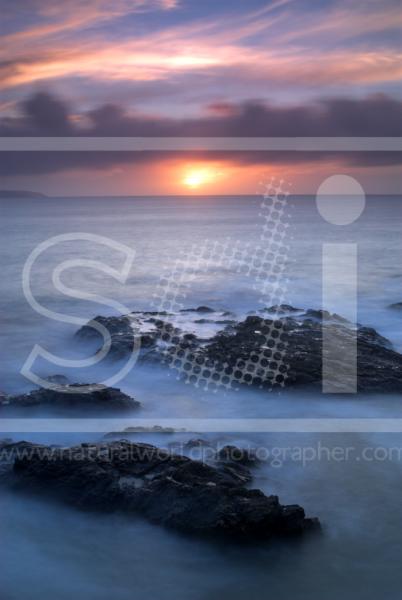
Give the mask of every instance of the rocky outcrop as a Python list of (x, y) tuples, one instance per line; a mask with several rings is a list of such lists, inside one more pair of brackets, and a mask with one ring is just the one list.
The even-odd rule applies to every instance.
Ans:
[[(174, 362), (175, 352), (179, 343), (181, 353), (191, 354), (193, 363), (201, 365), (208, 372), (210, 368), (232, 375), (237, 370), (251, 369), (245, 376), (245, 382), (262, 387), (271, 387), (276, 384), (291, 387), (306, 385), (320, 389), (322, 380), (323, 326), (331, 336), (332, 344), (338, 356), (327, 355), (328, 364), (332, 365), (331, 371), (335, 373), (340, 392), (348, 387), (349, 378), (353, 376), (352, 366), (341, 360), (343, 350), (357, 339), (358, 377), (358, 390), (364, 392), (402, 392), (402, 355), (394, 350), (391, 343), (372, 328), (359, 325), (356, 332), (351, 323), (341, 316), (322, 310), (301, 310), (287, 304), (263, 309), (264, 316), (251, 315), (241, 322), (230, 322), (210, 339), (201, 339), (192, 333), (185, 333), (165, 320), (160, 320), (155, 316), (149, 317), (153, 330), (143, 335), (141, 360)], [(124, 317), (112, 317), (103, 319), (102, 323), (112, 332), (112, 356), (120, 357), (131, 351), (133, 331), (127, 325)], [(200, 307), (192, 311), (206, 312), (207, 307)], [(79, 332), (80, 337), (85, 334), (86, 327)]]
[(140, 406), (140, 402), (124, 393), (120, 389), (107, 387), (99, 384), (69, 384), (67, 385), (58, 385), (58, 389), (50, 389), (42, 388), (34, 390), (29, 393), (15, 396), (7, 396), (0, 399), (0, 409), (13, 408), (29, 408), (40, 407), (61, 408), (83, 410), (87, 410), (124, 411), (136, 409)]
[(265, 312), (271, 314), (279, 315), (295, 313), (302, 313), (304, 309), (297, 308), (287, 304), (279, 304), (281, 305), (276, 305), (262, 309), (260, 312)]
[(185, 313), (188, 312), (207, 313), (213, 313), (216, 311), (215, 310), (207, 306), (200, 306), (196, 308), (191, 308), (183, 309), (179, 312)]
[[(323, 311), (308, 311), (301, 318), (286, 317), (280, 320), (281, 324), (282, 358), (286, 377), (285, 386), (307, 385), (321, 387), (323, 362), (322, 331), (323, 324), (331, 335), (335, 347), (340, 349), (351, 344), (356, 336), (357, 340), (357, 368), (358, 390), (366, 392), (402, 392), (402, 355), (396, 352), (389, 341), (371, 328), (359, 326), (356, 333), (347, 321), (338, 315), (331, 315)], [(244, 321), (239, 323), (229, 331), (220, 332), (201, 352), (216, 365), (222, 363), (227, 369), (244, 364), (253, 354), (261, 357), (260, 365), (253, 376), (259, 385), (273, 385), (270, 380), (264, 382), (264, 369), (269, 369), (271, 364), (275, 364), (278, 358), (267, 342), (267, 335), (272, 328), (273, 321), (259, 316), (250, 316)], [(345, 366), (334, 357), (333, 372), (337, 373)], [(347, 367), (344, 374), (345, 382), (348, 375)]]
[(244, 448), (240, 448), (236, 446), (230, 445), (226, 445), (216, 452), (216, 460), (223, 462), (230, 463), (245, 465), (250, 465), (258, 463), (258, 458), (256, 452), (252, 449)]
[[(140, 513), (151, 521), (185, 532), (201, 534), (220, 534), (249, 539), (268, 539), (274, 536), (297, 534), (320, 527), (317, 520), (306, 518), (303, 508), (297, 505), (283, 506), (276, 496), (266, 496), (262, 491), (244, 488), (251, 478), (249, 470), (241, 464), (239, 470), (229, 465), (212, 466), (145, 444), (132, 443), (123, 441), (93, 445), (87, 444), (71, 448), (54, 448), (24, 444), (18, 448), (13, 445), (8, 450), (13, 461), (12, 475), (6, 480), (16, 489), (54, 496), (72, 505), (85, 509), (108, 511), (121, 510), (130, 513)], [(2, 448), (3, 456), (7, 446)]]
[(161, 355), (158, 347), (167, 339), (174, 340), (179, 335), (182, 344), (192, 345), (197, 341), (195, 334), (183, 332), (170, 323), (157, 317), (154, 312), (146, 312), (142, 313), (133, 313), (127, 316), (113, 317), (106, 317), (98, 316), (77, 331), (76, 337), (81, 340), (94, 340), (98, 341), (102, 339), (100, 333), (90, 324), (94, 322), (104, 327), (109, 333), (111, 340), (111, 346), (108, 354), (109, 358), (116, 360), (126, 357), (138, 346), (141, 351), (140, 360), (145, 356), (149, 359), (160, 360)]
[(105, 439), (114, 438), (112, 439), (121, 438), (128, 438), (133, 435), (140, 433), (173, 434), (175, 433), (186, 432), (185, 428), (164, 427), (157, 425), (151, 426), (132, 426), (125, 428), (121, 431), (114, 431), (106, 433), (103, 437)]

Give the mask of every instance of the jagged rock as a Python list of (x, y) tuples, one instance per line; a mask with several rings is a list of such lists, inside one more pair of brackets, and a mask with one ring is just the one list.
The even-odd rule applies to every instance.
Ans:
[[(368, 392), (402, 392), (402, 355), (393, 350), (391, 342), (371, 328), (359, 326), (356, 334), (347, 322), (336, 315), (331, 320), (326, 313), (313, 314), (308, 312), (305, 318), (297, 319), (290, 317), (281, 318), (276, 323), (280, 325), (275, 338), (271, 332), (275, 332), (274, 321), (257, 316), (250, 316), (231, 330), (218, 333), (213, 340), (201, 350), (203, 356), (214, 363), (215, 367), (220, 364), (230, 373), (243, 369), (253, 355), (258, 357), (259, 363), (253, 372), (248, 375), (250, 383), (270, 386), (276, 382), (272, 379), (264, 379), (269, 372), (275, 373), (283, 371), (287, 386), (306, 385), (320, 386), (322, 379), (322, 319), (326, 318), (325, 326), (332, 336), (334, 346), (340, 349), (352, 343), (357, 334), (358, 390)], [(348, 368), (339, 361), (334, 360), (333, 372), (338, 372), (345, 367), (344, 379), (346, 384), (349, 376)], [(284, 380), (278, 376), (277, 384)], [(278, 361), (282, 358), (282, 368)]]
[(212, 313), (216, 312), (215, 310), (207, 306), (200, 306), (196, 308), (193, 308), (183, 309), (179, 312), (189, 312), (208, 313)]
[(259, 461), (256, 454), (252, 449), (241, 448), (231, 445), (227, 445), (222, 448), (216, 453), (216, 459), (220, 461), (232, 463), (238, 463), (243, 465), (247, 465), (254, 464)]
[(320, 309), (319, 310), (315, 309), (308, 309), (302, 316), (302, 318), (307, 319), (315, 319), (319, 321), (336, 322), (346, 324), (351, 324), (348, 320), (341, 316), (336, 313), (331, 313), (328, 311)]
[(154, 346), (157, 337), (156, 332), (147, 332), (139, 333), (138, 322), (129, 315), (128, 316), (112, 317), (107, 317), (97, 316), (82, 327), (76, 332), (75, 336), (82, 340), (90, 340), (103, 341), (102, 336), (98, 330), (91, 326), (91, 323), (95, 323), (104, 327), (111, 337), (111, 346), (108, 355), (116, 360), (123, 358), (137, 347), (139, 339), (141, 338), (141, 348), (150, 348)]
[(110, 432), (104, 435), (104, 439), (120, 437), (141, 433), (154, 433), (171, 434), (179, 432), (183, 433), (187, 431), (183, 428), (178, 429), (173, 427), (164, 427), (157, 425), (148, 427), (144, 426), (132, 426), (128, 427), (121, 431)]
[(72, 505), (86, 509), (109, 511), (119, 510), (142, 514), (151, 521), (189, 533), (208, 534), (222, 534), (250, 539), (268, 539), (276, 535), (299, 534), (309, 529), (317, 529), (319, 525), (317, 519), (307, 519), (301, 506), (282, 506), (276, 496), (266, 496), (260, 490), (245, 489), (244, 480), (237, 472), (226, 465), (221, 469), (168, 452), (147, 444), (135, 444), (124, 441), (93, 445), (87, 444), (68, 449), (62, 448), (25, 447), (21, 457), (14, 451), (13, 475), (8, 480), (15, 489), (52, 495)]
[(293, 307), (293, 306), (286, 304), (279, 304), (281, 305), (276, 305), (262, 309), (262, 313), (263, 312), (274, 314), (295, 313), (299, 312), (303, 312), (303, 309)]
[[(153, 320), (154, 330), (146, 341), (147, 351), (142, 354), (141, 360), (174, 363), (178, 343), (182, 352), (186, 352), (193, 363), (199, 365), (199, 370), (204, 369), (207, 379), (211, 368), (232, 376), (239, 373), (244, 382), (262, 387), (308, 385), (321, 388), (323, 363), (322, 328), (331, 334), (332, 344), (341, 358), (343, 349), (352, 344), (357, 334), (358, 368), (358, 390), (365, 392), (402, 392), (402, 356), (393, 349), (391, 342), (379, 334), (375, 329), (358, 325), (356, 334), (352, 324), (341, 316), (327, 311), (310, 309), (304, 312), (289, 305), (284, 304), (266, 309), (267, 317), (250, 315), (244, 321), (231, 323), (209, 340), (197, 338), (194, 334), (182, 332), (171, 324), (158, 319)], [(110, 317), (114, 354), (120, 357), (132, 350), (132, 342), (127, 339), (127, 324), (123, 322), (121, 331), (118, 324), (123, 317)], [(327, 355), (340, 392), (349, 388), (349, 382), (354, 375), (353, 365)], [(184, 311), (204, 311), (208, 306)], [(269, 313), (275, 311), (277, 318)], [(162, 350), (159, 344), (165, 344)]]
[(194, 321), (195, 324), (204, 324), (225, 325), (230, 325), (236, 323), (236, 321), (231, 319), (220, 319), (216, 320), (212, 319), (202, 318)]
[(0, 439), (0, 448), (7, 446), (8, 446), (13, 443), (13, 442), (12, 438), (2, 438), (4, 439)]
[(140, 407), (140, 402), (122, 392), (120, 389), (107, 387), (99, 384), (70, 384), (68, 385), (59, 386), (57, 390), (43, 388), (31, 391), (30, 393), (14, 396), (9, 396), (7, 406), (15, 408), (29, 408), (45, 406), (56, 408), (104, 410), (130, 410)]
[[(104, 326), (111, 336), (111, 346), (107, 357), (117, 360), (123, 358), (132, 352), (134, 348), (138, 347), (141, 352), (140, 359), (160, 361), (162, 357), (162, 352), (159, 343), (165, 344), (168, 342), (173, 345), (178, 342), (179, 337), (182, 348), (189, 347), (199, 342), (193, 333), (187, 333), (183, 332), (176, 326), (164, 320), (154, 317), (147, 319), (145, 323), (149, 323), (152, 329), (148, 331), (144, 331), (140, 332), (140, 321), (135, 318), (130, 316), (112, 317), (104, 317), (98, 316), (92, 320)], [(77, 338), (85, 340), (102, 340), (100, 333), (88, 324), (79, 329), (75, 334)]]
[(115, 334), (120, 335), (131, 334), (133, 333), (130, 318), (127, 316), (111, 317), (97, 316), (77, 331), (75, 335), (80, 338), (85, 339), (97, 339), (102, 336), (98, 330), (91, 326), (91, 323), (101, 324), (109, 333), (111, 335)]

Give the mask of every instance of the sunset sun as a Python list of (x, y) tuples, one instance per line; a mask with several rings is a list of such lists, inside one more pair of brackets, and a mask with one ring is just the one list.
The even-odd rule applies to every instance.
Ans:
[(192, 169), (187, 171), (182, 181), (185, 186), (189, 188), (194, 189), (198, 188), (214, 179), (215, 175), (213, 170), (206, 168), (200, 169)]

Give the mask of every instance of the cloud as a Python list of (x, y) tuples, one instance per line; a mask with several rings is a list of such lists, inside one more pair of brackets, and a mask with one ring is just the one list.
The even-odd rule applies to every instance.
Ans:
[(39, 0), (32, 3), (30, 13), (37, 14), (38, 22), (24, 26), (22, 18), (20, 29), (3, 37), (3, 50), (0, 56), (0, 75), (4, 87), (11, 89), (39, 82), (62, 80), (66, 78), (79, 77), (99, 82), (152, 81), (173, 81), (184, 74), (194, 74), (199, 77), (199, 92), (207, 84), (216, 91), (237, 80), (248, 85), (280, 85), (292, 88), (341, 85), (356, 86), (399, 82), (402, 76), (402, 51), (389, 42), (387, 34), (402, 26), (402, 12), (395, 2), (385, 0), (381, 5), (368, 1), (365, 6), (337, 0), (331, 9), (318, 2), (315, 9), (300, 9), (300, 4), (290, 0), (275, 2), (253, 12), (247, 11), (233, 15), (226, 4), (213, 20), (209, 17), (194, 19), (188, 16), (177, 24), (156, 19), (154, 25), (140, 26), (137, 18), (126, 29), (113, 21), (131, 13), (141, 14), (151, 10), (170, 10), (181, 7), (175, 0), (118, 0), (112, 3), (108, 0), (71, 0), (63, 4)]
[(371, 85), (399, 81), (402, 77), (402, 53), (387, 50), (371, 51), (333, 51), (320, 54), (296, 51), (282, 55), (263, 50), (248, 48), (240, 49), (234, 46), (214, 46), (207, 43), (182, 43), (160, 42), (153, 44), (151, 39), (103, 46), (93, 44), (75, 45), (50, 51), (46, 49), (33, 56), (22, 55), (0, 63), (0, 78), (5, 88), (14, 88), (40, 82), (64, 79), (70, 77), (79, 77), (101, 82), (127, 82), (168, 81), (185, 74), (196, 74), (200, 79), (197, 87), (201, 90), (208, 77), (208, 85), (216, 92), (223, 89), (225, 82), (240, 82), (257, 86), (282, 85), (292, 88), (348, 85), (356, 87), (365, 84)]
[[(316, 102), (289, 107), (283, 107), (255, 101), (238, 104), (224, 104), (209, 106), (202, 117), (177, 119), (144, 115), (126, 111), (122, 105), (106, 104), (85, 113), (77, 113), (62, 100), (48, 93), (38, 93), (21, 103), (19, 116), (4, 118), (0, 124), (0, 135), (7, 137), (20, 136), (87, 136), (102, 137), (115, 136), (166, 137), (201, 136), (222, 137), (249, 137), (270, 136), (274, 137), (319, 136), (402, 136), (402, 101), (383, 95), (375, 95), (362, 100), (347, 98), (327, 98)], [(3, 175), (52, 173), (72, 169), (101, 169), (126, 163), (172, 160), (172, 153), (152, 152), (137, 153), (121, 152), (45, 152), (11, 153), (3, 152), (0, 170)], [(385, 165), (400, 164), (402, 160), (401, 153), (357, 153), (335, 154), (263, 152), (199, 152), (182, 154), (185, 158), (189, 157), (206, 160), (222, 160), (243, 164), (259, 164), (269, 162), (296, 162), (335, 159), (354, 165)], [(173, 153), (176, 160), (179, 153)]]
[[(16, 30), (5, 37), (4, 41), (9, 45), (21, 41), (41, 39), (67, 33), (73, 30), (80, 30), (107, 22), (131, 13), (159, 10), (170, 10), (176, 8), (179, 4), (178, 0), (115, 0), (111, 2), (107, 0), (70, 0), (64, 3), (51, 0), (18, 0), (14, 2), (6, 2), (2, 8), (2, 18), (5, 23), (16, 23)], [(24, 16), (29, 18), (25, 21)]]

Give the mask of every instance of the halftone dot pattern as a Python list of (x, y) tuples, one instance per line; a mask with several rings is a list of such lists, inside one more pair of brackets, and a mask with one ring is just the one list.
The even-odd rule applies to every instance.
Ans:
[[(202, 245), (194, 245), (189, 252), (179, 257), (169, 274), (161, 278), (157, 291), (154, 295), (154, 306), (159, 313), (178, 312), (184, 308), (184, 301), (193, 281), (211, 268), (224, 268), (251, 278), (252, 288), (260, 293), (260, 302), (264, 307), (279, 306), (285, 301), (287, 282), (284, 274), (289, 248), (285, 241), (290, 217), (288, 210), (289, 185), (285, 181), (272, 178), (263, 187), (260, 217), (262, 222), (260, 237), (255, 244), (248, 244), (229, 238), (223, 241), (205, 240)], [(253, 385), (270, 389), (284, 386), (287, 375), (287, 367), (285, 363), (286, 343), (284, 328), (285, 324), (278, 313), (273, 312), (262, 324), (257, 333), (262, 341), (257, 351), (250, 353), (247, 358), (232, 364), (224, 361), (214, 361), (194, 347), (190, 337), (172, 323), (161, 324), (161, 339), (165, 344), (162, 350), (164, 362), (177, 371), (179, 379), (205, 389), (215, 391), (220, 387), (238, 390), (241, 385)]]

